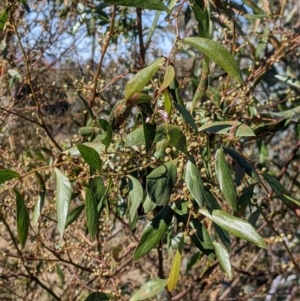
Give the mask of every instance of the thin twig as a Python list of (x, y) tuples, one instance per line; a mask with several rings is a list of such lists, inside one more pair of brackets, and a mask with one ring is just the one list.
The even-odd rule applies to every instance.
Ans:
[(114, 29), (114, 25), (116, 14), (116, 6), (113, 6), (112, 11), (112, 16), (111, 18), (109, 31), (107, 34), (105, 40), (104, 38), (104, 43), (101, 52), (101, 56), (98, 65), (94, 80), (94, 84), (93, 88), (92, 95), (90, 102), (90, 107), (92, 107), (92, 106), (97, 94), (97, 88), (98, 78), (101, 72), (102, 67), (105, 55), (107, 51), (111, 39), (113, 35)]

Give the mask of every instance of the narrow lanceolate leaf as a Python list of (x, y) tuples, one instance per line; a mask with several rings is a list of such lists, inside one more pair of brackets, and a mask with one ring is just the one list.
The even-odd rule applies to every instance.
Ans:
[(226, 135), (231, 135), (234, 137), (250, 137), (255, 136), (255, 134), (252, 129), (248, 126), (237, 121), (217, 121), (219, 122), (214, 122), (210, 124), (205, 125), (199, 128), (198, 131), (200, 132), (204, 131), (217, 134)]
[(130, 181), (129, 186), (130, 190), (129, 195), (129, 204), (130, 208), (129, 213), (129, 223), (132, 223), (134, 219), (137, 214), (137, 211), (140, 205), (144, 198), (144, 192), (143, 188), (141, 184), (137, 179), (132, 176), (128, 175), (129, 181)]
[(76, 207), (69, 212), (67, 216), (65, 227), (66, 228), (74, 222), (76, 221), (76, 220), (79, 216), (85, 207), (85, 205), (83, 204), (81, 205), (80, 205)]
[(208, 210), (204, 209), (200, 209), (198, 212), (209, 218), (215, 223), (232, 234), (245, 240), (253, 243), (262, 248), (267, 248), (266, 244), (262, 238), (255, 230), (250, 223), (240, 218), (238, 218), (220, 210), (213, 210), (211, 215)]
[[(85, 145), (90, 147), (94, 149), (101, 155), (105, 154), (105, 146), (103, 143), (99, 142), (86, 142), (81, 145)], [(77, 147), (78, 146), (73, 146), (62, 153), (64, 153), (70, 155), (70, 157), (75, 158), (80, 157), (81, 155)], [(114, 150), (112, 148), (108, 150), (111, 152)]]
[(231, 171), (226, 161), (223, 150), (222, 148), (221, 148), (217, 150), (216, 155), (216, 160), (215, 167), (216, 173), (220, 188), (226, 200), (235, 211), (237, 210), (237, 195), (236, 188), (234, 182), (232, 178)]
[(104, 0), (104, 3), (115, 5), (125, 6), (134, 7), (145, 9), (155, 10), (160, 11), (165, 11), (169, 13), (170, 15), (171, 11), (160, 1), (162, 0), (147, 0), (149, 1), (141, 0)]
[(162, 165), (155, 169), (147, 176), (146, 180), (146, 184), (147, 192), (152, 202), (156, 203), (159, 206), (163, 206), (167, 204), (170, 199), (171, 194), (176, 181), (177, 172), (176, 171), (175, 163), (172, 161)]
[(37, 202), (36, 202), (34, 210), (32, 222), (32, 226), (35, 226), (40, 216), (44, 203), (45, 196), (46, 190), (45, 184), (43, 179), (39, 173), (37, 172), (35, 172), (36, 177), (38, 181), (39, 186), (39, 190)]
[(233, 159), (237, 161), (237, 162), (241, 167), (245, 169), (245, 171), (249, 176), (258, 181), (260, 181), (259, 175), (258, 174), (255, 169), (249, 161), (249, 160), (245, 158), (245, 157), (234, 150), (234, 149), (226, 147), (223, 147), (223, 148)]
[(194, 119), (188, 110), (183, 106), (175, 102), (174, 101), (174, 106), (178, 112), (182, 115), (185, 120), (193, 129), (196, 133), (198, 133), (198, 129)]
[(57, 168), (55, 168), (56, 180), (56, 209), (57, 213), (58, 229), (60, 233), (61, 237), (62, 237), (64, 232), (70, 201), (72, 193), (72, 187), (70, 182), (68, 178)]
[(170, 64), (167, 68), (165, 73), (164, 76), (163, 82), (161, 86), (159, 91), (161, 92), (162, 91), (166, 89), (172, 82), (175, 76), (175, 71), (173, 66), (171, 65)]
[(230, 281), (231, 279), (232, 281), (232, 273), (231, 268), (230, 257), (225, 247), (219, 243), (217, 242), (213, 242), (213, 244), (215, 251), (216, 256), (222, 268), (227, 275)]
[(189, 45), (195, 48), (213, 61), (222, 68), (233, 78), (242, 85), (243, 81), (241, 74), (241, 72), (238, 65), (230, 53), (220, 44), (210, 39), (197, 37), (187, 37), (182, 40), (182, 43)]
[(132, 301), (145, 300), (155, 296), (156, 295), (161, 291), (162, 291), (167, 284), (167, 280), (165, 279), (152, 279), (147, 282), (136, 292), (134, 294), (130, 299), (129, 301)]
[[(300, 106), (296, 106), (298, 107), (294, 107), (294, 108), (279, 112), (270, 112), (270, 114), (277, 116), (283, 117), (286, 118), (291, 118), (295, 115), (300, 113)], [(281, 126), (282, 129), (285, 126)]]
[(201, 176), (199, 170), (196, 165), (189, 160), (186, 165), (185, 170), (185, 180), (187, 187), (189, 190), (191, 194), (196, 201), (200, 207), (203, 207), (204, 197), (204, 188)]
[(0, 12), (0, 30), (3, 30), (5, 26), (7, 19), (8, 13), (8, 9), (7, 9), (2, 12)]
[(19, 192), (15, 190), (16, 204), (16, 210), (17, 224), (18, 238), (23, 249), (24, 247), (27, 239), (29, 226), (29, 216), (27, 208), (23, 199)]
[(165, 60), (165, 58), (160, 58), (156, 60), (152, 63), (152, 64), (144, 68), (138, 72), (137, 73), (132, 79), (130, 79), (125, 88), (125, 98), (126, 100), (133, 96), (136, 92), (137, 93), (141, 92), (155, 74), (159, 68), (161, 64), (163, 64)]
[(182, 255), (182, 251), (184, 239), (184, 237), (182, 236), (178, 245), (175, 256), (173, 261), (172, 266), (168, 279), (167, 286), (169, 291), (171, 292), (176, 286), (177, 285), (180, 273), (181, 261)]
[(6, 169), (0, 169), (0, 185), (14, 178), (19, 178), (20, 176), (19, 174), (12, 170)]
[(184, 153), (188, 152), (187, 151), (187, 146), (186, 137), (181, 131), (177, 129), (174, 129), (170, 131), (169, 130), (168, 135), (169, 137), (173, 146), (178, 150)]
[(87, 225), (91, 239), (94, 240), (96, 236), (97, 232), (98, 222), (98, 216), (97, 205), (96, 200), (90, 188), (86, 187), (85, 190), (85, 209), (86, 215)]
[(282, 200), (284, 204), (290, 208), (291, 210), (295, 211), (295, 210), (300, 208), (300, 201), (293, 198), (288, 194), (290, 194), (286, 188), (273, 176), (266, 173), (263, 173), (262, 175), (267, 182), (275, 193), (278, 198)]
[(145, 228), (142, 234), (141, 240), (136, 249), (133, 256), (133, 260), (138, 260), (143, 256), (149, 253), (157, 244), (162, 238), (166, 232), (172, 220), (174, 212), (169, 206), (165, 206), (165, 207), (161, 209), (158, 213)]
[(300, 88), (300, 80), (299, 80), (296, 78), (286, 75), (275, 75), (275, 79), (276, 78), (294, 87), (299, 88)]
[(77, 147), (82, 157), (89, 166), (91, 168), (93, 168), (99, 172), (101, 172), (102, 164), (100, 157), (98, 153), (95, 149), (85, 145), (81, 144), (82, 145), (77, 145)]
[(105, 150), (106, 152), (111, 142), (112, 138), (112, 129), (108, 121), (104, 119), (99, 119), (98, 121), (101, 128), (106, 131), (106, 135), (102, 142), (105, 146)]
[(143, 118), (143, 122), (144, 136), (145, 140), (146, 150), (148, 152), (153, 143), (155, 137), (156, 129), (156, 124), (154, 123), (146, 122), (146, 118)]

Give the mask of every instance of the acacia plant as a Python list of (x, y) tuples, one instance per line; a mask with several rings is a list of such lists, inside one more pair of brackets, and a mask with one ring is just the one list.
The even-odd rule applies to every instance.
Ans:
[(255, 0), (229, 1), (175, 0), (33, 1), (6, 1), (0, 8), (1, 131), (0, 208), (1, 253), (0, 300), (147, 300), (253, 300), (279, 300), (284, 295), (290, 300), (297, 295), (297, 274), (299, 270), (299, 185), (299, 126), (297, 115), (300, 111), (299, 6), (296, 0), (273, 1)]

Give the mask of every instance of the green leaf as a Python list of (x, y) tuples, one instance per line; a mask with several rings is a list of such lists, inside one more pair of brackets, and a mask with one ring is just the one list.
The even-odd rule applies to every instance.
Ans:
[(121, 99), (116, 102), (111, 111), (109, 118), (109, 122), (111, 126), (111, 128), (115, 130), (117, 129), (123, 124), (130, 114), (132, 107), (126, 104), (127, 101), (125, 99)]
[[(86, 143), (80, 144), (94, 149), (100, 155), (106, 154), (105, 153), (105, 145), (101, 143), (97, 142), (98, 143), (92, 142), (84, 142)], [(72, 147), (63, 152), (64, 154), (68, 154), (73, 158), (75, 158), (81, 156), (80, 152), (77, 146), (73, 146), (75, 147)], [(112, 149), (108, 151), (113, 151), (113, 149)]]
[(29, 226), (29, 214), (23, 198), (17, 190), (14, 190), (16, 199), (16, 212), (17, 224), (18, 238), (23, 249), (24, 247), (27, 239)]
[(202, 37), (207, 37), (209, 36), (210, 28), (210, 13), (209, 13), (207, 8), (203, 8), (205, 9), (203, 11), (201, 6), (200, 8), (200, 5), (196, 1), (192, 7), (195, 17), (197, 21), (198, 28), (199, 34)]
[(172, 82), (175, 76), (175, 70), (173, 66), (172, 65), (168, 65), (170, 66), (167, 66), (164, 76), (163, 82), (159, 90), (159, 93), (163, 91), (164, 90), (169, 87), (169, 86)]
[(92, 134), (97, 134), (99, 132), (99, 128), (95, 127), (92, 127), (88, 126), (86, 127), (81, 127), (78, 131), (81, 136), (88, 136)]
[(253, 14), (255, 15), (249, 14), (243, 14), (243, 18), (244, 17), (249, 20), (261, 19), (266, 18), (270, 15), (266, 14)]
[(147, 194), (145, 200), (143, 204), (144, 213), (146, 214), (152, 212), (157, 205), (153, 203), (150, 199), (148, 195)]
[(238, 203), (238, 216), (242, 216), (246, 208), (250, 203), (251, 199), (253, 196), (254, 188), (256, 184), (257, 183), (254, 183), (245, 188), (244, 189), (242, 193), (239, 198)]
[(0, 13), (0, 30), (3, 30), (6, 22), (7, 21), (8, 13), (8, 9), (5, 9), (4, 11)]
[(63, 272), (59, 265), (57, 263), (56, 265), (56, 272), (61, 282), (61, 285), (64, 285), (65, 281), (65, 277)]
[[(293, 117), (295, 115), (300, 113), (300, 106), (297, 106), (297, 107), (280, 112), (270, 112), (270, 114), (277, 116), (284, 117), (285, 119), (283, 120), (284, 122), (287, 117), (289, 119)], [(280, 129), (283, 129), (284, 127), (284, 125), (282, 125)]]
[(69, 212), (67, 216), (65, 227), (66, 228), (74, 222), (75, 222), (85, 207), (85, 205), (83, 204), (81, 205), (80, 205), (76, 207)]
[[(127, 99), (131, 97), (136, 93), (137, 93), (141, 92), (155, 74), (159, 68), (164, 62), (166, 58), (160, 58), (156, 60), (153, 63), (139, 71), (132, 79), (130, 79), (125, 88), (125, 99)], [(147, 3), (150, 1), (143, 1), (141, 2)], [(130, 3), (134, 2), (130, 0)]]
[(252, 9), (255, 14), (262, 14), (265, 12), (260, 8), (259, 8), (256, 2), (252, 0), (242, 0), (243, 3)]
[(188, 259), (186, 270), (186, 272), (190, 271), (193, 267), (194, 266), (201, 260), (204, 254), (203, 253), (199, 251), (194, 254), (189, 258)]
[(57, 168), (55, 168), (56, 182), (56, 209), (57, 213), (58, 229), (62, 238), (64, 231), (70, 202), (72, 193), (72, 187), (70, 182), (68, 178)]
[(200, 207), (203, 207), (204, 197), (204, 188), (202, 179), (199, 170), (196, 165), (189, 160), (186, 165), (185, 168), (185, 176), (184, 174), (186, 184), (191, 194)]
[(38, 181), (39, 187), (39, 192), (37, 202), (36, 202), (33, 214), (32, 223), (33, 228), (36, 224), (40, 216), (44, 203), (45, 196), (46, 190), (45, 184), (43, 179), (39, 173), (37, 172), (35, 172), (36, 177)]
[(231, 135), (231, 131), (233, 137), (250, 137), (255, 136), (255, 134), (252, 129), (248, 126), (237, 121), (217, 121), (219, 122), (214, 122), (210, 124), (202, 126), (197, 130), (200, 132), (205, 131), (207, 132), (226, 135)]
[[(220, 205), (219, 204), (212, 193), (207, 189), (204, 190), (205, 195), (204, 200), (208, 210), (210, 213), (214, 210), (217, 209), (221, 209)], [(231, 250), (231, 246), (229, 234), (228, 232), (219, 226), (217, 224), (213, 223), (215, 230), (221, 241), (227, 249), (229, 251)]]
[(177, 174), (175, 165), (173, 161), (164, 164), (160, 166), (155, 169), (147, 176), (146, 181), (147, 192), (152, 202), (156, 203), (159, 206), (163, 206), (167, 204), (170, 198), (174, 185), (176, 181), (176, 174)]
[(219, 210), (213, 210), (211, 214), (207, 209), (200, 209), (198, 212), (209, 218), (215, 223), (232, 234), (245, 240), (253, 243), (262, 248), (267, 248), (266, 244), (262, 238), (255, 230), (250, 223), (240, 218), (235, 217), (223, 211)]
[(183, 106), (175, 102), (174, 101), (174, 106), (178, 112), (182, 115), (186, 122), (192, 127), (196, 134), (197, 132), (198, 134), (198, 129), (194, 119), (187, 109)]
[(92, 119), (93, 119), (94, 121), (95, 117), (91, 108), (87, 101), (82, 97), (80, 93), (77, 94), (78, 96), (81, 100), (85, 108), (89, 114), (91, 118)]
[(157, 244), (162, 238), (168, 229), (169, 225), (171, 224), (174, 212), (168, 205), (162, 208), (145, 228), (142, 234), (141, 240), (136, 249), (133, 255), (133, 260), (137, 260), (150, 252)]
[(26, 2), (25, 0), (21, 1), (21, 2), (26, 12), (29, 13), (31, 12), (30, 8)]
[(230, 53), (220, 44), (210, 39), (197, 37), (187, 37), (182, 40), (182, 43), (192, 46), (212, 60), (218, 65), (222, 68), (233, 78), (242, 85), (243, 81), (241, 74), (241, 72), (238, 65)]
[(14, 69), (8, 69), (7, 71), (8, 73), (11, 77), (9, 83), (9, 89), (11, 89), (13, 85), (17, 82), (21, 82), (22, 80), (22, 76), (19, 71), (20, 70)]
[(252, 212), (248, 219), (249, 223), (254, 227), (258, 219), (261, 214), (261, 208), (258, 208), (256, 211)]
[(148, 31), (148, 34), (146, 43), (150, 42), (152, 37), (154, 33), (157, 28), (157, 24), (159, 20), (161, 13), (162, 12), (158, 11), (155, 14), (155, 16), (150, 27)]
[(147, 94), (143, 93), (136, 93), (131, 97), (126, 100), (126, 105), (128, 106), (132, 106), (149, 102), (153, 99), (153, 97)]
[(115, 5), (125, 6), (134, 7), (145, 9), (155, 10), (160, 11), (165, 11), (170, 14), (172, 12), (160, 1), (162, 0), (147, 0), (149, 1), (141, 0), (104, 0), (104, 3)]
[[(107, 186), (105, 186), (103, 179), (100, 177), (94, 177), (89, 180), (89, 184), (88, 186), (91, 190), (96, 200), (97, 204), (99, 204), (99, 203), (105, 194), (105, 192), (107, 188)], [(98, 211), (99, 213), (99, 210)]]
[(0, 169), (0, 185), (14, 178), (20, 178), (20, 175), (14, 171), (13, 170), (5, 169)]
[(179, 279), (181, 262), (183, 245), (184, 240), (184, 236), (182, 235), (179, 242), (174, 259), (172, 265), (171, 270), (169, 275), (167, 285), (169, 293), (170, 292), (175, 288), (177, 284)]
[(192, 229), (196, 229), (197, 231), (191, 237), (197, 248), (205, 254), (209, 256), (213, 251), (213, 247), (211, 238), (207, 230), (200, 221), (196, 219), (192, 219), (190, 223)]
[(290, 194), (286, 188), (274, 177), (268, 174), (264, 173), (262, 175), (268, 183), (272, 189), (275, 193), (278, 198), (283, 201), (284, 204), (292, 210), (295, 211), (295, 209), (299, 209), (300, 207), (300, 201), (297, 200), (293, 198), (288, 194)]
[(94, 240), (96, 236), (98, 227), (98, 217), (97, 204), (94, 196), (90, 188), (86, 187), (85, 190), (85, 209), (86, 215), (87, 225), (91, 239)]
[(237, 209), (237, 194), (235, 185), (233, 180), (232, 177), (230, 169), (226, 161), (223, 150), (222, 148), (221, 148), (217, 150), (216, 155), (215, 169), (220, 188), (226, 200), (234, 210), (235, 212)]
[(234, 150), (234, 149), (226, 147), (223, 147), (223, 148), (233, 159), (237, 161), (237, 162), (241, 167), (245, 169), (245, 171), (249, 176), (258, 181), (260, 181), (259, 175), (258, 174), (255, 169), (252, 165), (245, 157)]
[(274, 177), (271, 175), (264, 173), (262, 173), (262, 175), (271, 187), (273, 191), (274, 191), (277, 196), (279, 196), (285, 193), (287, 194), (288, 192), (286, 188)]
[[(289, 119), (284, 118), (283, 119), (277, 120), (271, 122), (265, 123), (260, 121), (259, 119), (259, 123), (254, 129), (256, 136), (270, 134), (276, 133), (277, 131), (281, 131), (285, 128), (289, 121)], [(292, 109), (286, 111), (278, 112), (270, 112), (271, 115), (280, 115), (282, 112), (282, 116), (287, 115), (287, 118), (290, 118), (297, 113), (297, 108), (295, 108), (296, 111), (292, 111), (294, 110)], [(271, 116), (267, 116), (265, 117), (271, 119)], [(298, 108), (298, 113), (300, 113), (300, 111)]]
[(227, 251), (224, 246), (223, 246), (217, 242), (213, 242), (213, 244), (216, 256), (222, 268), (227, 275), (230, 281), (231, 279), (232, 281), (232, 273), (231, 268), (230, 257)]
[(185, 135), (179, 130), (178, 129), (174, 129), (170, 131), (169, 130), (168, 135), (169, 137), (173, 146), (178, 150), (184, 153), (187, 153), (187, 144)]
[(159, 111), (163, 114), (164, 112), (167, 113), (167, 116), (163, 118), (165, 118), (170, 119), (172, 107), (171, 101), (170, 94), (168, 90), (164, 90), (162, 94), (163, 103), (163, 107), (165, 107)]
[(98, 119), (98, 122), (101, 128), (105, 131), (106, 131), (106, 136), (102, 141), (102, 142), (105, 146), (105, 150), (106, 152), (111, 142), (112, 138), (112, 130), (110, 124), (104, 119)]
[(91, 168), (93, 168), (99, 172), (101, 172), (102, 164), (100, 157), (98, 153), (95, 149), (85, 145), (81, 144), (79, 145), (77, 145), (77, 147), (82, 157), (86, 162), (89, 166)]
[(180, 129), (180, 127), (178, 126), (166, 123), (157, 127), (156, 134), (154, 142), (158, 142), (163, 140), (167, 138), (167, 134), (171, 131), (175, 129), (181, 130)]
[(145, 300), (152, 297), (156, 295), (162, 290), (164, 289), (164, 288), (167, 284), (167, 280), (165, 279), (152, 279), (147, 282), (136, 292), (134, 294), (130, 299), (129, 301), (132, 301)]
[[(136, 146), (145, 145), (144, 127), (139, 127), (128, 134), (125, 138), (125, 146), (128, 147)], [(158, 142), (163, 140), (167, 138), (167, 134), (171, 131), (175, 129), (180, 130), (180, 127), (175, 125), (164, 123), (166, 124), (160, 125), (156, 128), (156, 130), (154, 142)]]
[(145, 145), (144, 127), (139, 127), (128, 134), (125, 138), (125, 146), (128, 147), (136, 146)]
[(145, 139), (146, 151), (148, 152), (153, 143), (155, 137), (156, 131), (156, 124), (154, 123), (146, 122), (146, 119), (144, 115), (143, 119), (143, 123), (144, 135)]
[(84, 301), (108, 301), (114, 298), (111, 294), (104, 293), (100, 292), (94, 292), (90, 294)]
[(143, 188), (141, 184), (137, 179), (132, 176), (128, 175), (129, 181), (129, 190), (130, 188), (128, 203), (129, 201), (129, 208), (130, 206), (129, 213), (129, 224), (131, 224), (134, 220), (137, 214), (137, 210), (143, 201), (145, 197)]
[(300, 88), (300, 81), (297, 79), (293, 77), (286, 75), (285, 76), (281, 75), (275, 75), (275, 79), (276, 78), (294, 87), (299, 88)]

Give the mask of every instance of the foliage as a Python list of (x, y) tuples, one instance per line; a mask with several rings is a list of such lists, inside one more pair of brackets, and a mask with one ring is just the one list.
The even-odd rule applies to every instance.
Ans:
[[(89, 1), (23, 1), (4, 1), (0, 6), (0, 108), (1, 112), (0, 227), (2, 249), (0, 295), (2, 300), (201, 300), (223, 300), (240, 296), (239, 300), (271, 300), (270, 296), (278, 292), (274, 300), (281, 300), (281, 294), (296, 298), (298, 284), (293, 280), (299, 271), (299, 155), (300, 67), (299, 2), (294, 0), (279, 1), (162, 1), (158, 0), (140, 1), (99, 0)], [(229, 282), (226, 290), (222, 285), (224, 276)], [(281, 281), (286, 276), (288, 288)]]

